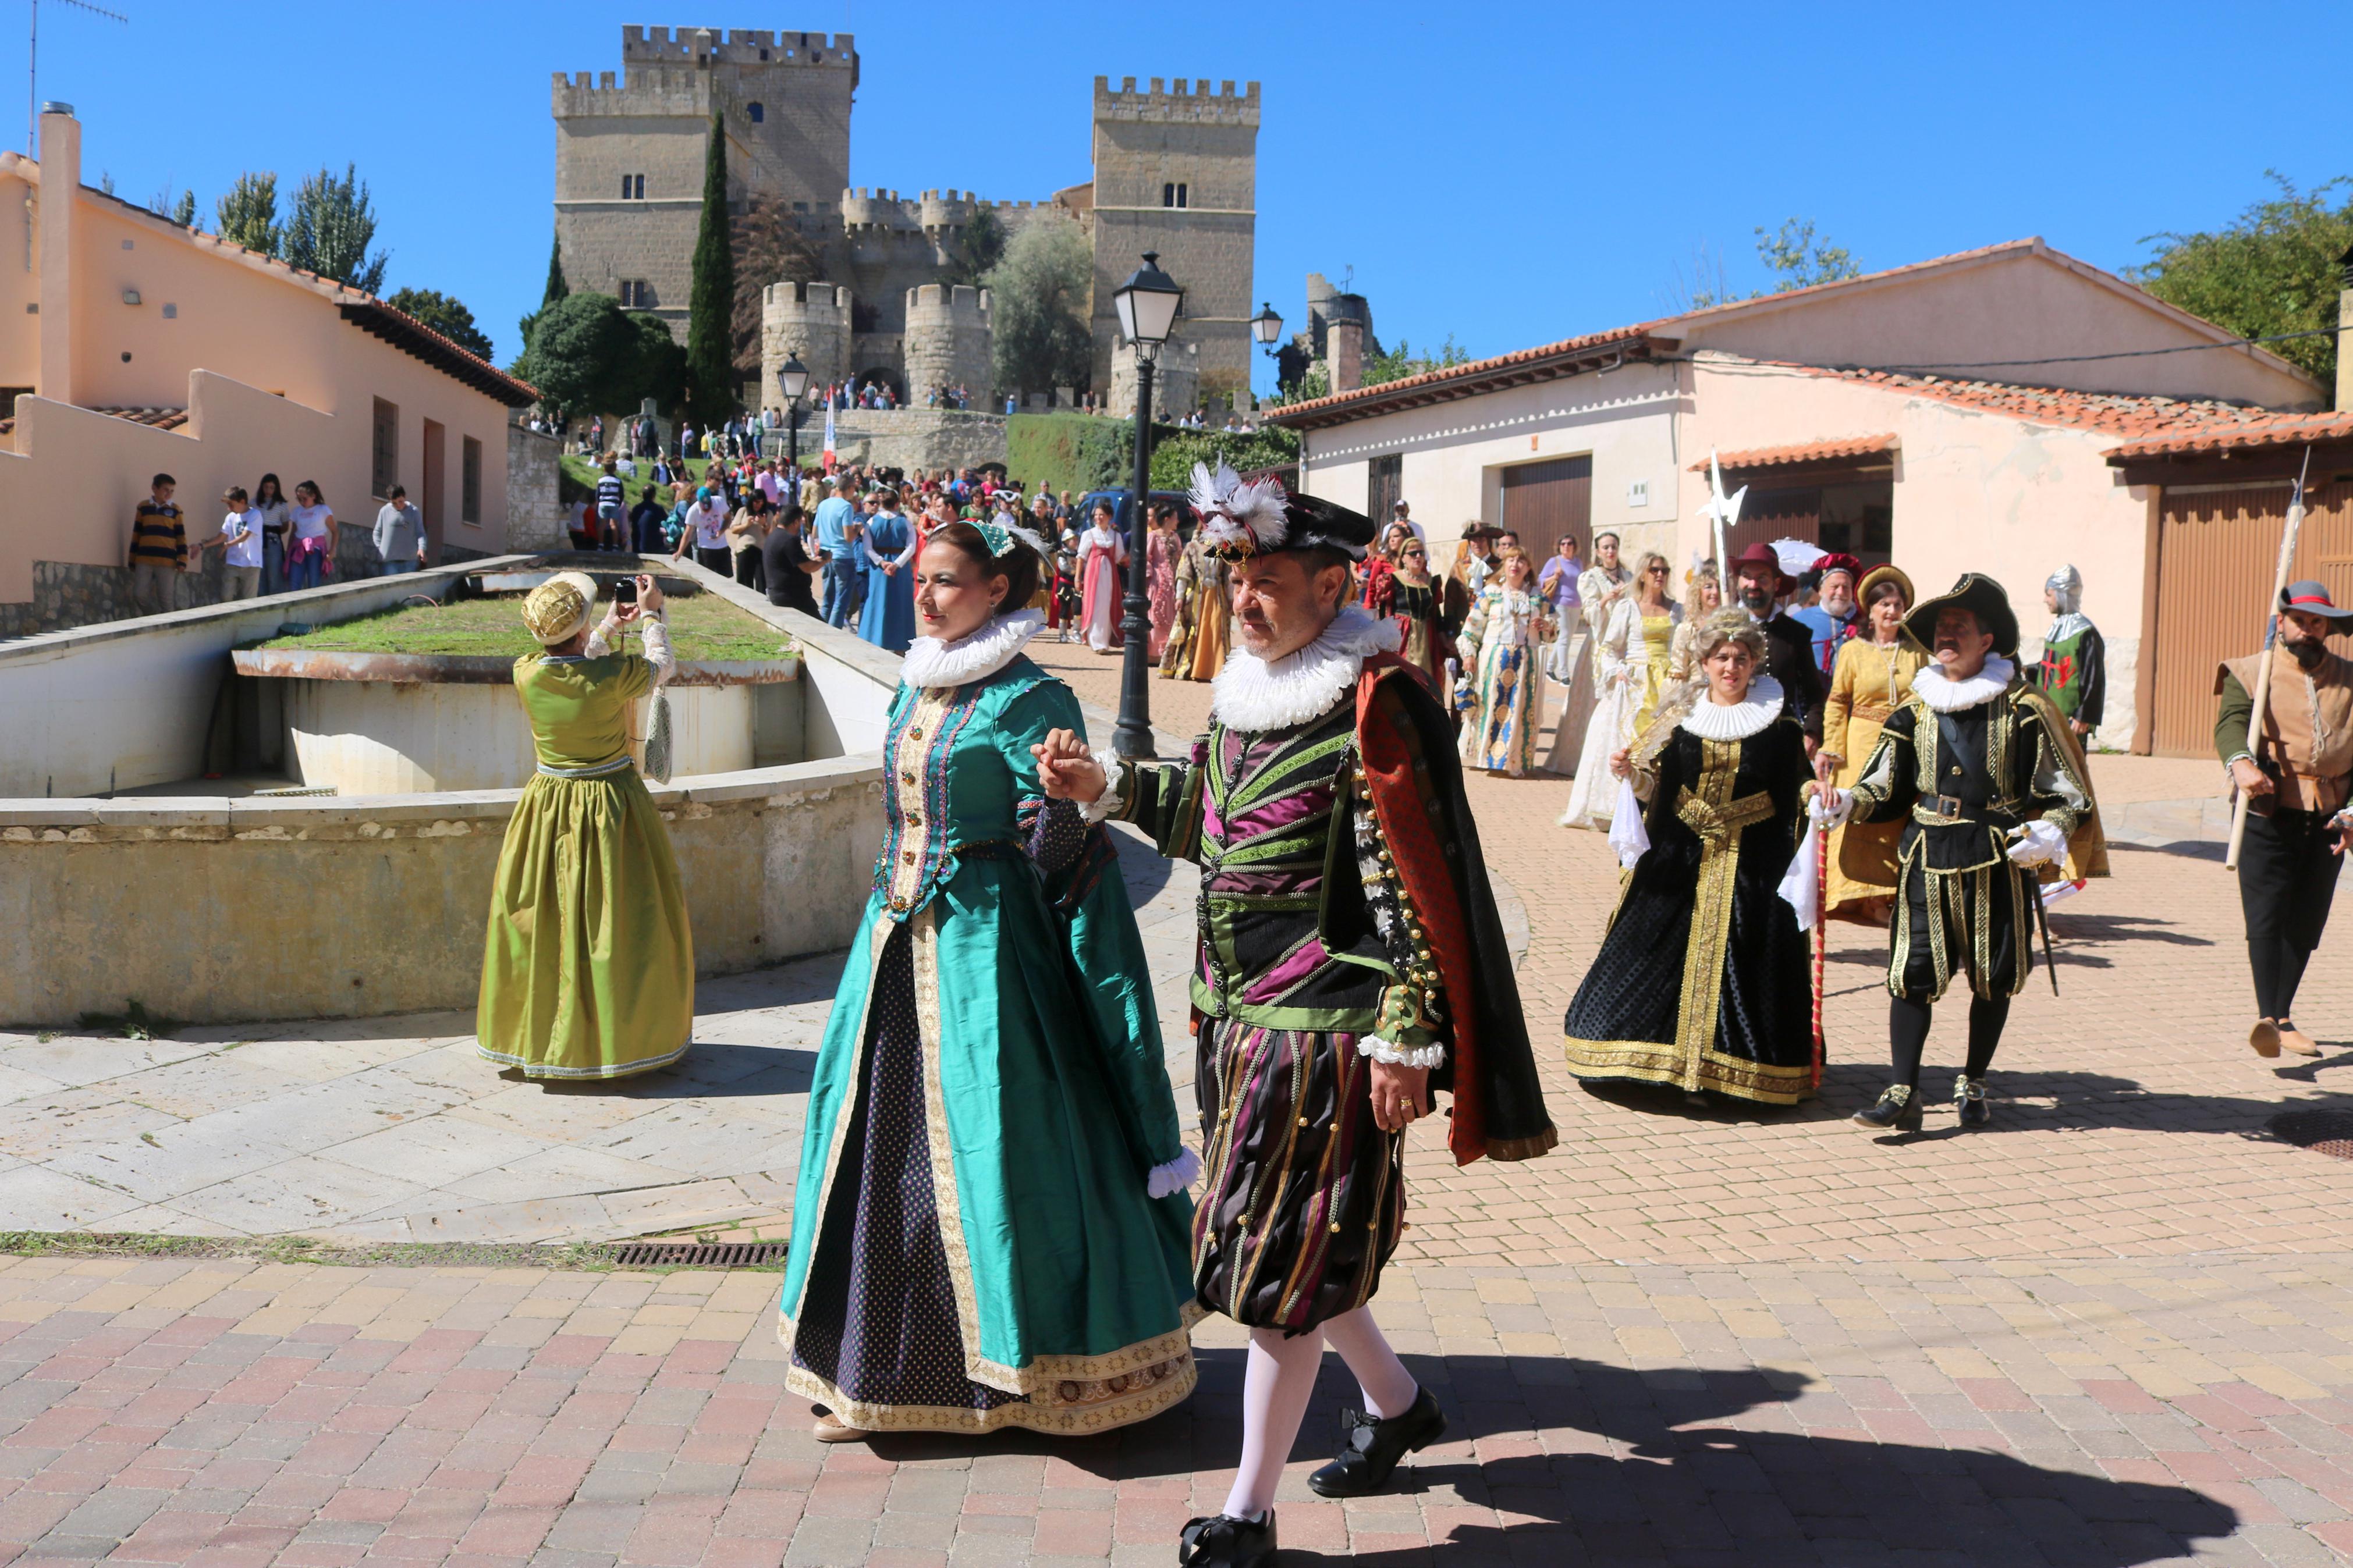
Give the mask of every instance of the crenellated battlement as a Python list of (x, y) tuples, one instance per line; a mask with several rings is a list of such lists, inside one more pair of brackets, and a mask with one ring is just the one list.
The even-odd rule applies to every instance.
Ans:
[(1094, 112), (1097, 118), (1143, 121), (1214, 122), (1256, 127), (1260, 122), (1260, 82), (1247, 82), (1239, 92), (1233, 80), (1222, 80), (1213, 95), (1208, 79), (1177, 79), (1172, 83), (1158, 78), (1149, 79), (1148, 90), (1138, 90), (1136, 78), (1122, 78), (1119, 89), (1112, 89), (1109, 77), (1098, 76), (1094, 83)]
[(937, 324), (953, 320), (986, 325), (993, 304), (990, 290), (967, 285), (924, 284), (906, 289), (904, 303), (911, 331), (918, 323)]
[(743, 29), (629, 26), (623, 27), (624, 62), (695, 65), (802, 65), (855, 69), (857, 58), (852, 34), (800, 33)]

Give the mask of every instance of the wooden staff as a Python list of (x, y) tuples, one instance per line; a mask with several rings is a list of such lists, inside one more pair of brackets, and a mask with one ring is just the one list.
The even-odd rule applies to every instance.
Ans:
[[(2287, 511), (2275, 571), (2275, 580), (2267, 604), (2246, 746), (2250, 758), (2259, 758), (2274, 661), (2273, 633), (2281, 597), (2285, 591), (2305, 510), (2305, 480), (2308, 473), (2310, 448), (2307, 445), (2303, 466)], [(2226, 852), (2225, 869), (2237, 869), (2250, 811), (2251, 796), (2243, 787), (2237, 790), (2232, 830)]]
[(1821, 1080), (1825, 1055), (1823, 1022), (1825, 977), (1829, 846), (1830, 832), (1826, 829), (1817, 832), (1818, 879), (1820, 886), (1820, 901), (1812, 937), (1811, 976), (1812, 1042), (1811, 1086), (1818, 1090)]

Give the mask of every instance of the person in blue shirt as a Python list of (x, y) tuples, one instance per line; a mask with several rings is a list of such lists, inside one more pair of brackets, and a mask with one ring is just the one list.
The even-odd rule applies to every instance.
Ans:
[(1810, 636), (1813, 660), (1826, 679), (1834, 668), (1839, 644), (1856, 636), (1863, 622), (1854, 598), (1855, 585), (1861, 574), (1861, 562), (1852, 555), (1834, 552), (1822, 557), (1814, 569), (1820, 575), (1815, 604), (1786, 612), (1790, 619), (1803, 626)]
[(825, 481), (825, 496), (816, 508), (813, 524), (817, 545), (823, 557), (821, 614), (828, 624), (837, 627), (847, 626), (854, 600), (860, 563), (853, 560), (848, 534), (854, 509), (842, 493), (844, 482), (837, 476)]
[(888, 489), (877, 489), (870, 498), (871, 508), (863, 542), (857, 549), (866, 567), (866, 594), (858, 628), (861, 639), (895, 653), (904, 653), (914, 635), (913, 563), (918, 547), (914, 531)]

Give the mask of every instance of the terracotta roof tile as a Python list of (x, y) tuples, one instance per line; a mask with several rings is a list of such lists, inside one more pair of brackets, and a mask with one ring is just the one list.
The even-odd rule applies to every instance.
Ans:
[[(187, 409), (172, 407), (138, 407), (116, 405), (87, 405), (89, 411), (168, 431), (178, 429), (186, 424), (188, 416)], [(0, 420), (0, 435), (13, 434), (16, 419), (13, 414)]]
[(1498, 371), (1622, 342), (1630, 343), (1651, 335), (1662, 321), (1652, 321), (1570, 339), (1308, 400), (1267, 406), (1264, 416), (1281, 422), (1303, 414), (1310, 414), (1451, 382), (1476, 380)]
[(1779, 368), (1815, 376), (1841, 380), (2015, 418), (2023, 422), (2116, 435), (2136, 440), (2211, 438), (2263, 427), (2283, 426), (2298, 430), (2337, 416), (2302, 415), (2216, 400), (2179, 399), (2156, 395), (2088, 393), (2066, 389), (1888, 372), (1781, 364)]
[(2353, 412), (2286, 414), (2257, 409), (2235, 410), (2247, 417), (2236, 423), (2219, 423), (2203, 429), (2187, 430), (2126, 443), (2105, 454), (2111, 462), (2138, 458), (2222, 452), (2353, 439)]
[[(1716, 460), (1725, 468), (1761, 468), (1852, 459), (1895, 451), (1898, 447), (1898, 437), (1893, 433), (1835, 438), (1797, 445), (1758, 448), (1719, 454)], [(1706, 472), (1710, 464), (1705, 459), (1690, 465), (1691, 471)]]

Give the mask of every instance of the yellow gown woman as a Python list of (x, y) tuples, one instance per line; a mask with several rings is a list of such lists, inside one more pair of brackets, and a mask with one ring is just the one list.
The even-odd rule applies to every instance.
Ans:
[[(478, 1008), (480, 1054), (533, 1079), (602, 1079), (649, 1070), (678, 1060), (687, 1050), (692, 1026), (694, 965), (687, 910), (671, 843), (629, 752), (630, 705), (667, 679), (673, 668), (658, 590), (641, 577), (642, 608), (625, 621), (617, 611), (592, 634), (596, 584), (583, 574), (566, 572), (533, 590), (522, 605), (524, 623), (546, 652), (517, 658), (512, 679), (533, 728), (537, 768), (509, 822), (494, 879)], [(646, 657), (607, 651), (608, 642), (629, 623), (643, 630)]]
[[(1902, 621), (1915, 599), (1910, 579), (1897, 568), (1884, 564), (1865, 574), (1856, 595), (1865, 620), (1865, 633), (1841, 644), (1824, 710), (1820, 754), (1835, 763), (1834, 787), (1847, 790), (1860, 775), (1887, 718), (1909, 698), (1912, 679), (1928, 661), (1926, 653), (1903, 631)], [(1897, 881), (1896, 844), (1902, 823), (1841, 826), (1831, 833), (1823, 906), (1829, 915), (1870, 923), (1883, 923)]]

